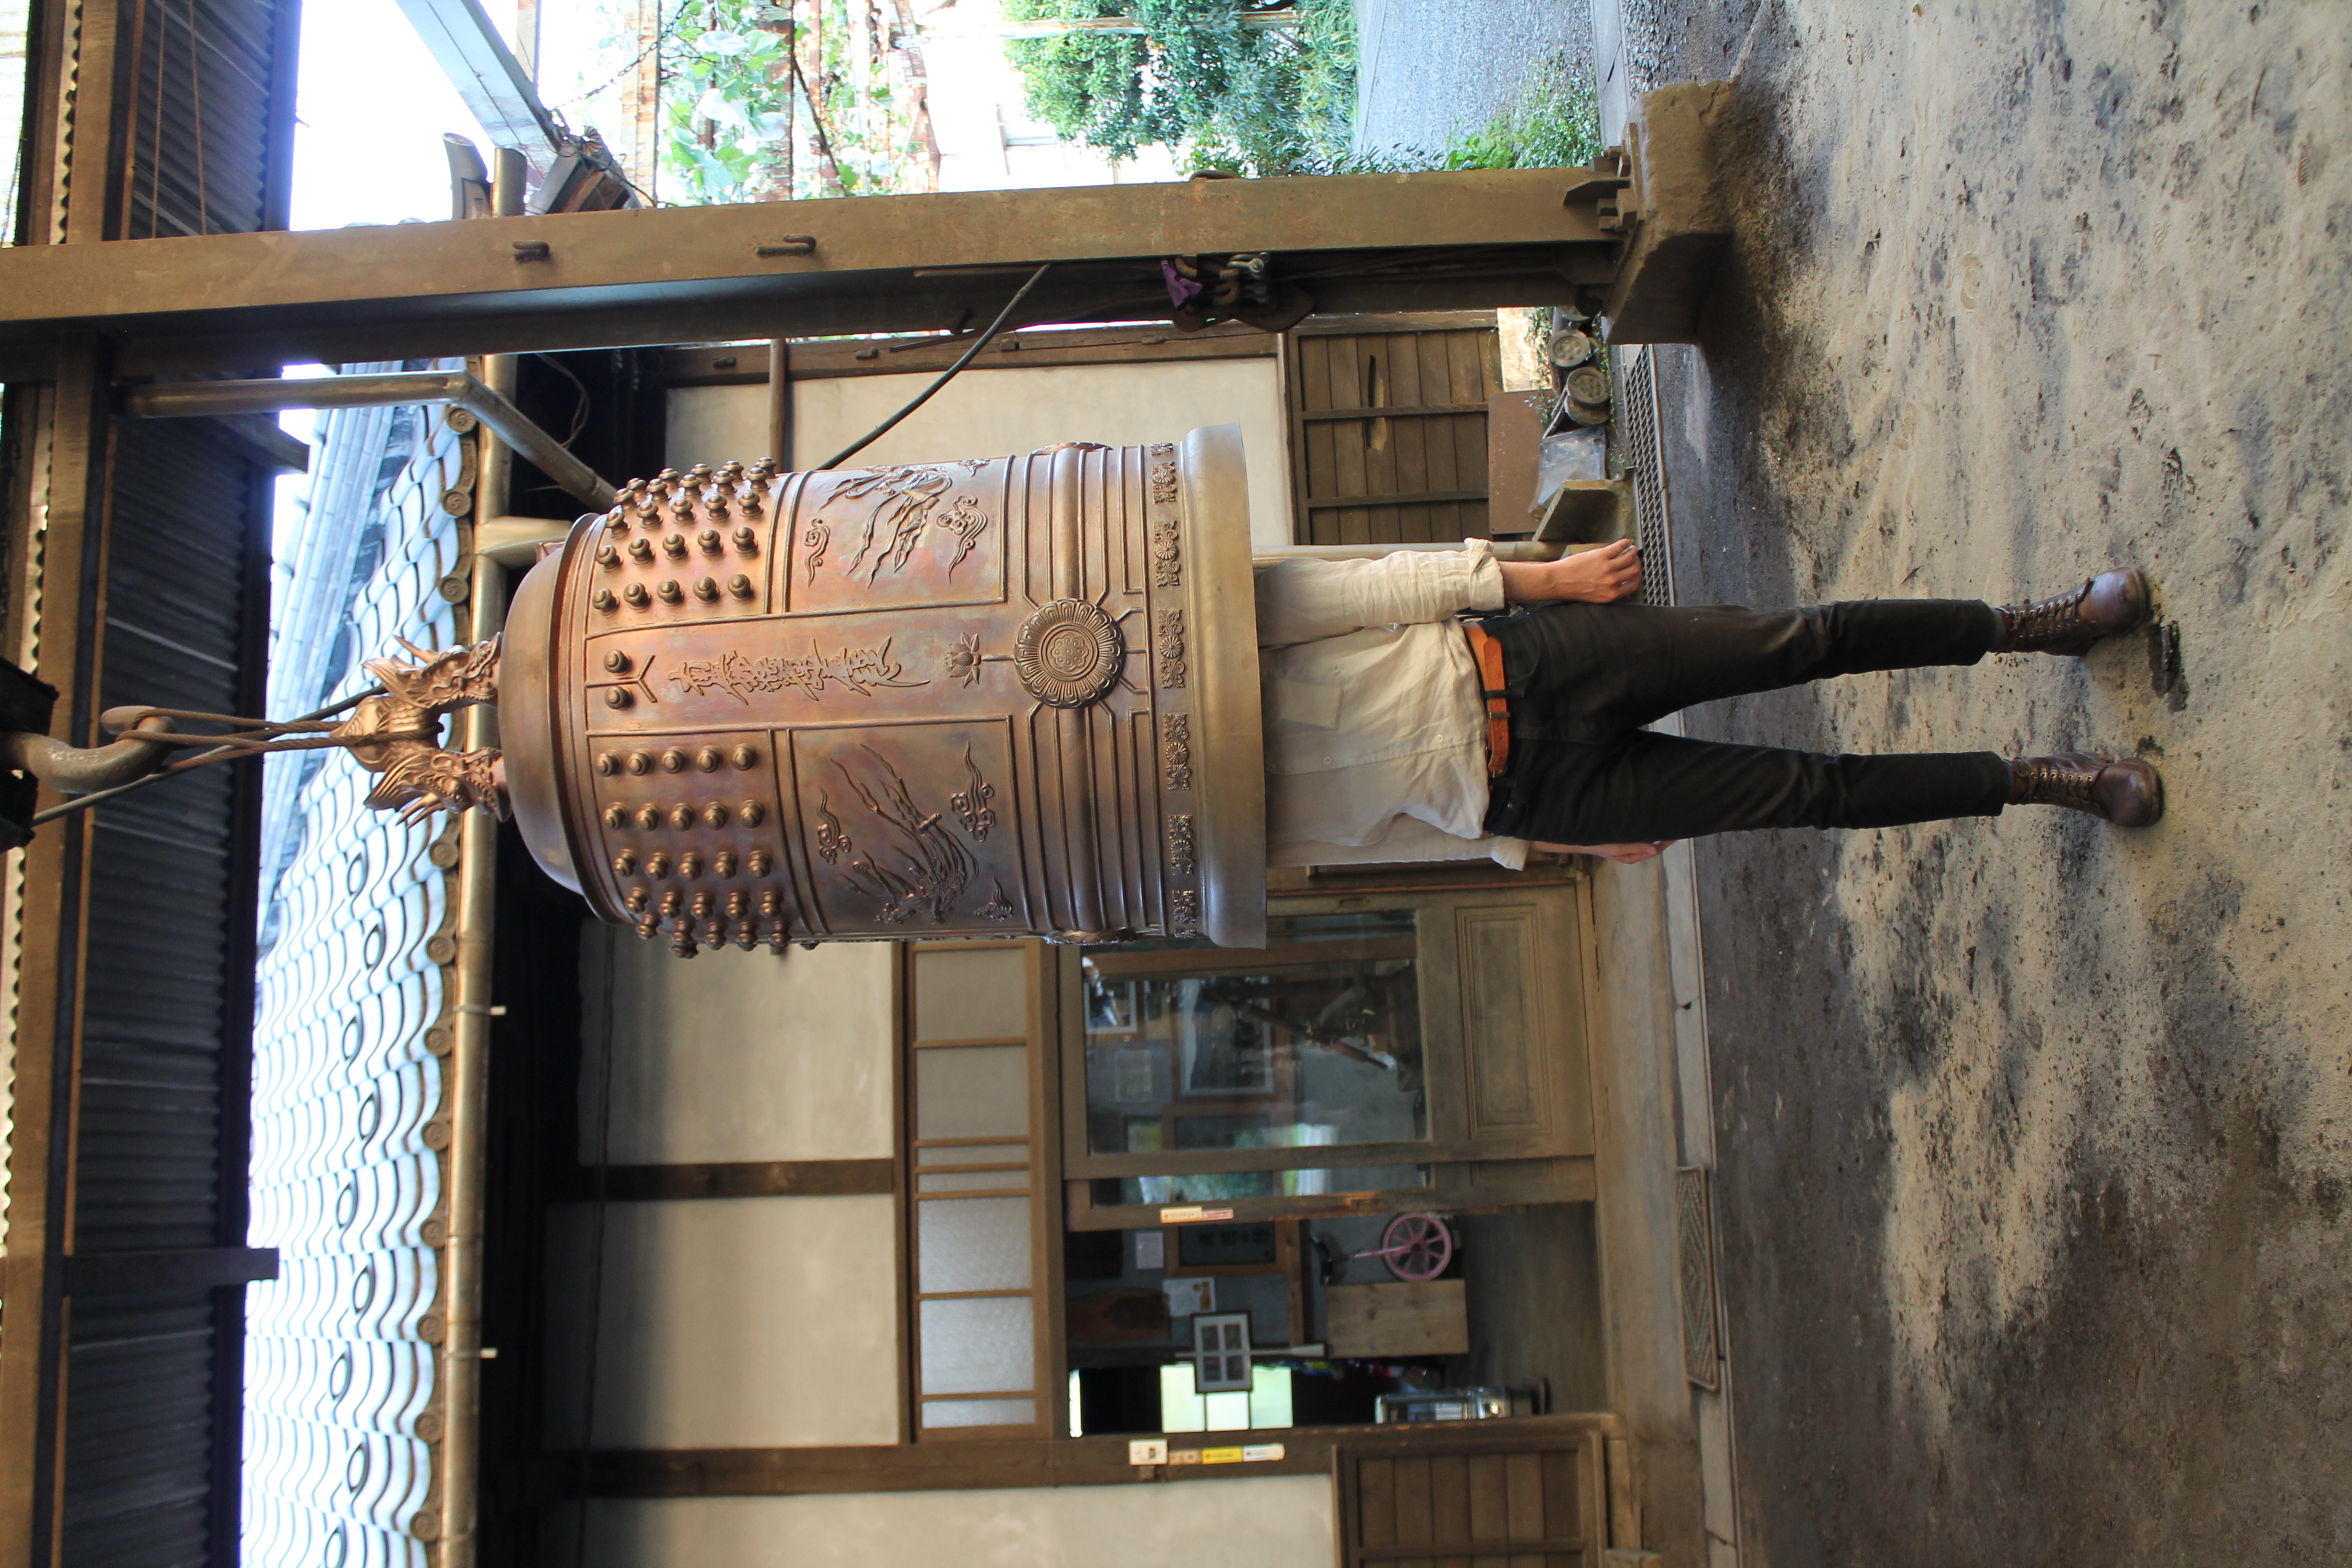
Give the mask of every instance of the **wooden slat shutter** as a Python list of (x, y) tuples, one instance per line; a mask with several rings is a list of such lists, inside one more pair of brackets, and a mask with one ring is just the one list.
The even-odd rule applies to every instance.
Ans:
[(1340, 1450), (1338, 1465), (1343, 1568), (1599, 1568), (1601, 1553), (1600, 1436), (1591, 1432), (1521, 1434), (1479, 1423), (1450, 1424)]
[(1286, 346), (1298, 542), (1318, 544), (1445, 542), (1487, 532), (1487, 399), (1502, 388), (1498, 344), (1491, 311), (1425, 316), (1339, 319), (1311, 323), (1289, 333)]

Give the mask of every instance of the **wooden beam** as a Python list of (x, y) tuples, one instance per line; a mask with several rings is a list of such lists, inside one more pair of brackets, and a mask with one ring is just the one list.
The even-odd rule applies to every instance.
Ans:
[(1297, 275), (1328, 313), (1553, 303), (1580, 282), (1607, 279), (1618, 244), (1589, 208), (1562, 205), (1579, 171), (1495, 170), (1412, 174), (1215, 181), (811, 200), (792, 204), (791, 229), (816, 237), (814, 250), (782, 244), (784, 219), (774, 203), (514, 216), (374, 227), (125, 240), (101, 247), (31, 246), (0, 251), (0, 342), (54, 341), (71, 330), (100, 331), (118, 340), (124, 374), (242, 367), (308, 358), (400, 357), (921, 329), (993, 312), (1013, 289), (1005, 268), (1057, 262), (1015, 330), (1041, 321), (1114, 321), (1167, 309), (1158, 258), (1177, 253), (1267, 251), (1280, 275)]
[[(787, 1196), (889, 1195), (894, 1190), (895, 1160), (884, 1158), (656, 1165), (615, 1165), (603, 1168), (602, 1194), (607, 1200), (631, 1202)], [(576, 1200), (595, 1195), (599, 1173), (594, 1167), (580, 1168), (565, 1196)]]
[(1484, 489), (1452, 490), (1333, 497), (1306, 501), (1306, 509), (1309, 511), (1360, 509), (1374, 507), (1433, 504), (1488, 500), (1488, 492)]
[[(70, 1174), (91, 823), (86, 816), (54, 823), (23, 849), (18, 997), (16, 1016), (12, 1133), (7, 1152), (10, 1250), (5, 1272), (5, 1330), (0, 1330), (0, 1563), (47, 1563), (52, 1561), (57, 1526), (66, 1306), (61, 1259), (69, 1244)], [(99, 581), (102, 575), (108, 434), (107, 373), (101, 345), (83, 338), (60, 353), (55, 388), (12, 396), (8, 408), (21, 419), (29, 494), (8, 497), (16, 550), (34, 536), (25, 508), (47, 506), (38, 559), (11, 558), (10, 654), (61, 692), (50, 733), (76, 746), (92, 743)], [(44, 785), (38, 802), (45, 808), (63, 798)]]
[(65, 1293), (70, 1296), (117, 1295), (158, 1290), (181, 1290), (236, 1286), (278, 1278), (279, 1256), (277, 1248), (225, 1247), (77, 1254), (63, 1258)]
[[(1594, 1201), (1597, 1192), (1593, 1159), (1588, 1155), (1439, 1165), (1437, 1177), (1430, 1186), (1372, 1192), (1225, 1199), (1195, 1204), (1097, 1205), (1091, 1199), (1091, 1181), (1082, 1174), (1065, 1180), (1065, 1228), (1073, 1231), (1126, 1230), (1189, 1223), (1247, 1223), (1428, 1211), (1452, 1215), (1501, 1212), (1534, 1205)], [(1409, 1162), (1411, 1155), (1393, 1156), (1387, 1152), (1394, 1145), (1363, 1145), (1366, 1160)], [(1167, 1217), (1189, 1211), (1200, 1214), (1198, 1220)], [(1066, 1156), (1066, 1169), (1080, 1164), (1078, 1159)]]
[[(1315, 1427), (1171, 1435), (1171, 1451), (1247, 1444), (1281, 1444), (1283, 1458), (1248, 1463), (1130, 1466), (1126, 1436), (851, 1447), (608, 1451), (593, 1454), (587, 1468), (590, 1496), (619, 1498), (761, 1496), (1114, 1485), (1330, 1473), (1335, 1449), (1373, 1453), (1391, 1448), (1475, 1450), (1571, 1436), (1604, 1437), (1622, 1433), (1616, 1416), (1605, 1412), (1508, 1418), (1435, 1428)], [(533, 1491), (539, 1501), (577, 1496), (578, 1467), (572, 1457), (548, 1457), (535, 1465)]]
[[(1270, 357), (1276, 353), (1277, 339), (1252, 329), (1221, 324), (1190, 335), (1165, 325), (1038, 329), (1003, 335), (973, 363), (972, 370)], [(794, 382), (881, 374), (931, 373), (946, 368), (967, 344), (965, 340), (937, 333), (879, 339), (802, 339), (790, 341), (790, 378)], [(763, 384), (771, 383), (770, 363), (758, 344), (714, 344), (661, 350), (653, 378), (666, 387)]]
[(1356, 407), (1303, 411), (1301, 417), (1307, 422), (1434, 416), (1486, 415), (1489, 410), (1483, 403), (1402, 406)]
[(1496, 329), (1498, 321), (1495, 310), (1443, 310), (1402, 314), (1395, 313), (1343, 315), (1326, 314), (1311, 317), (1290, 330), (1297, 336), (1389, 334), (1406, 332)]
[(767, 363), (768, 411), (768, 456), (780, 468), (790, 469), (793, 466), (792, 343), (788, 338), (771, 339)]

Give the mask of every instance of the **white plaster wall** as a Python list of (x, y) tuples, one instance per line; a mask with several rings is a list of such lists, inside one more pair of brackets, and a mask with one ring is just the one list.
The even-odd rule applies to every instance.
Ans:
[[(1270, 358), (1033, 368), (976, 367), (961, 374), (916, 414), (852, 459), (859, 465), (929, 462), (1026, 452), (1061, 441), (1082, 440), (1120, 446), (1179, 440), (1194, 427), (1237, 422), (1243, 428), (1254, 545), (1287, 545), (1293, 534), (1286, 430), (1274, 360)], [(793, 384), (793, 465), (820, 464), (912, 398), (933, 378), (930, 374), (820, 378)], [(669, 394), (666, 463), (672, 468), (756, 458), (767, 449), (767, 388), (752, 385), (676, 389)]]
[[(596, 1568), (1318, 1568), (1335, 1559), (1332, 1484), (1329, 1478), (1310, 1476), (1189, 1481), (1180, 1484), (754, 1498), (604, 1500), (590, 1505), (587, 1563)], [(575, 1528), (576, 1511), (558, 1510), (560, 1531)]]
[[(890, 1444), (898, 1437), (897, 1258), (892, 1199), (879, 1195), (614, 1203), (605, 1211), (594, 1445), (626, 1449)], [(558, 1205), (550, 1213), (549, 1432), (557, 1445), (576, 1444), (583, 1417), (593, 1205)]]
[[(722, 947), (682, 963), (664, 942), (638, 941), (631, 932), (592, 923), (583, 931), (583, 1062), (580, 1089), (580, 1161), (595, 1165), (599, 1139), (608, 1137), (607, 1164), (654, 1164), (886, 1157), (895, 1152), (891, 1100), (893, 958), (887, 943), (832, 943), (774, 953)], [(613, 1112), (608, 1134), (598, 1116), (607, 963), (614, 1016)]]

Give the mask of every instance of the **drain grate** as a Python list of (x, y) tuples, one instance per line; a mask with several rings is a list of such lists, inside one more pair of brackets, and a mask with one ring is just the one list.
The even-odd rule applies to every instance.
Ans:
[(1643, 571), (1642, 603), (1656, 606), (1674, 603), (1672, 555), (1666, 489), (1658, 437), (1658, 406), (1653, 350), (1644, 346), (1634, 349), (1622, 362), (1616, 409), (1622, 443), (1622, 458), (1633, 489)]
[(1707, 1172), (1702, 1167), (1682, 1167), (1676, 1169), (1677, 1237), (1685, 1373), (1688, 1381), (1710, 1391), (1719, 1387), (1720, 1358)]

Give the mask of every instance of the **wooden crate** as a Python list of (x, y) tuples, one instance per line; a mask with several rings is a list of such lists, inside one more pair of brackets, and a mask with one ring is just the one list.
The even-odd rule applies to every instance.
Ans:
[(1428, 1282), (1333, 1287), (1328, 1291), (1325, 1338), (1330, 1355), (1339, 1358), (1374, 1358), (1466, 1354), (1470, 1348), (1465, 1280), (1441, 1279)]

